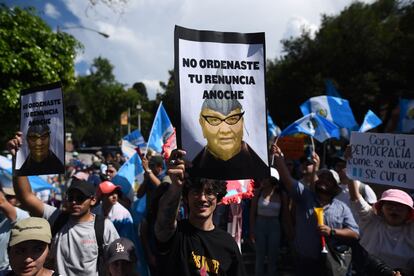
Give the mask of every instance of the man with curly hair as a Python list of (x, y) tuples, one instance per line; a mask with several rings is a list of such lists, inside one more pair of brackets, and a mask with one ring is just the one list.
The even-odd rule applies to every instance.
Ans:
[[(226, 193), (226, 185), (224, 181), (208, 179), (185, 177), (185, 167), (183, 159), (185, 152), (181, 150), (174, 150), (171, 155), (168, 165), (168, 173), (172, 181), (169, 188), (161, 198), (155, 228), (156, 237), (159, 243), (160, 253), (164, 255), (164, 274), (175, 275), (246, 275), (239, 249), (231, 235), (215, 226), (213, 222), (213, 213), (220, 201)], [(181, 196), (189, 211), (189, 218), (177, 222), (177, 214)]]

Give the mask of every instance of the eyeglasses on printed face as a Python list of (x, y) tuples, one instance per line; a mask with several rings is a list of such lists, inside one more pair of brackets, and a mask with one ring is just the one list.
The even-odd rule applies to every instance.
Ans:
[(37, 140), (38, 139), (42, 140), (43, 141), (47, 139), (48, 137), (49, 139), (50, 131), (49, 131), (47, 132), (46, 132), (40, 135), (38, 134), (32, 133), (27, 136), (30, 141), (33, 142)]
[(189, 193), (192, 196), (198, 198), (202, 198), (200, 197), (204, 194), (205, 197), (210, 200), (214, 200), (217, 196), (217, 194), (210, 190), (204, 190), (206, 191), (200, 190), (190, 190)]
[(221, 124), (223, 121), (227, 123), (229, 125), (235, 125), (243, 116), (245, 112), (241, 112), (243, 113), (240, 113), (226, 117), (227, 118), (222, 119), (218, 117), (213, 116), (201, 115), (209, 124), (213, 126), (217, 126)]

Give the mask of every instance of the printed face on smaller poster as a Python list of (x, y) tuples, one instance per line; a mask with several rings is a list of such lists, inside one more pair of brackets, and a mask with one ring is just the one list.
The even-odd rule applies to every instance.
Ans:
[(249, 34), (200, 31), (176, 27), (175, 38), (175, 66), (177, 93), (176, 98), (179, 104), (179, 111), (181, 123), (177, 128), (178, 145), (187, 151), (186, 159), (192, 163), (190, 174), (195, 176), (225, 180), (240, 179), (263, 178), (269, 176), (266, 121), (266, 103), (264, 79), (265, 65), (265, 56), (264, 33)]
[(20, 97), (21, 103), (21, 118), (20, 127), (22, 134), (22, 145), (17, 153), (14, 174), (19, 176), (28, 175), (38, 175), (64, 173), (64, 156), (65, 152), (64, 145), (64, 115), (62, 91), (60, 83), (55, 83), (48, 85), (31, 89), (23, 90)]

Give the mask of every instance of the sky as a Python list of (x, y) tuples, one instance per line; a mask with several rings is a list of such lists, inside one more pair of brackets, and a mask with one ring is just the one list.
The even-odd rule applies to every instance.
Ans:
[[(318, 30), (322, 14), (337, 15), (343, 9), (351, 4), (353, 0), (291, 0), (287, 1), (275, 0), (170, 0), (57, 0), (50, 1), (37, 0), (8, 0), (6, 5), (35, 6), (41, 17), (54, 29), (70, 33), (84, 45), (84, 50), (78, 53), (76, 60), (76, 74), (81, 75), (88, 74), (90, 65), (95, 57), (99, 56), (109, 59), (114, 68), (116, 80), (130, 88), (135, 82), (144, 82), (147, 88), (150, 99), (154, 99), (157, 92), (163, 92), (159, 85), (160, 81), (167, 82), (169, 77), (168, 70), (173, 70), (174, 60), (174, 26), (177, 25), (192, 29), (239, 32), (243, 33), (256, 32), (265, 32), (266, 42), (266, 58), (272, 60), (283, 55), (281, 40), (298, 36), (304, 28), (314, 34)], [(78, 26), (86, 27), (108, 34), (110, 38), (106, 38), (93, 31), (83, 29)], [(372, 3), (374, 0), (362, 0), (366, 3)]]

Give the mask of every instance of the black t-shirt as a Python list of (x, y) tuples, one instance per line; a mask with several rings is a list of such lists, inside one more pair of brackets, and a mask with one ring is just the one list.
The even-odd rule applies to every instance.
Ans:
[(200, 275), (213, 275), (244, 276), (246, 274), (241, 255), (238, 247), (231, 235), (217, 227), (210, 231), (203, 231), (191, 225), (188, 220), (183, 220), (178, 223), (176, 233), (168, 242), (159, 244), (159, 249), (164, 256), (161, 267), (163, 271), (160, 275), (181, 275), (185, 276)]

